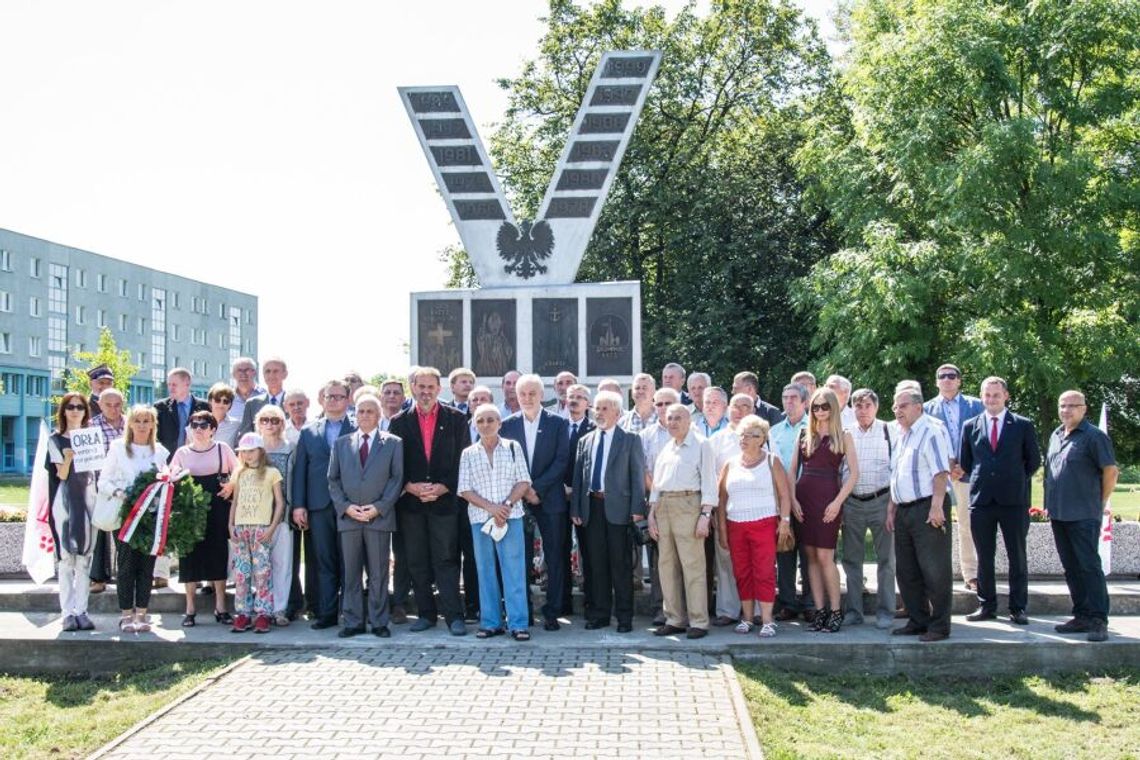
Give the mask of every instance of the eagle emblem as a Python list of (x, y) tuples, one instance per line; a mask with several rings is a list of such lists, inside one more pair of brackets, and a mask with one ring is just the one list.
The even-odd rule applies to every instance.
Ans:
[(497, 249), (502, 259), (508, 262), (503, 271), (509, 274), (516, 274), (524, 280), (547, 271), (547, 267), (540, 262), (550, 257), (554, 248), (554, 236), (552, 228), (546, 221), (540, 220), (536, 222), (522, 221), (518, 229), (509, 222), (504, 222), (499, 229), (496, 240)]

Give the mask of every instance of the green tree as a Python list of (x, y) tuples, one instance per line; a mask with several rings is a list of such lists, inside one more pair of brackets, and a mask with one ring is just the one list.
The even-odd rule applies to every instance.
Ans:
[(91, 392), (90, 381), (86, 374), (88, 370), (106, 364), (114, 374), (114, 387), (124, 394), (125, 398), (130, 401), (128, 391), (131, 379), (138, 371), (139, 367), (130, 361), (130, 351), (118, 349), (111, 330), (105, 326), (100, 333), (97, 351), (76, 351), (73, 358), (81, 367), (69, 369), (65, 376), (65, 387), (68, 392), (77, 392), (88, 396)]
[(907, 375), (929, 381), (937, 364), (948, 359), (964, 367), (971, 391), (985, 375), (999, 374), (1011, 382), (1016, 407), (1036, 419), (1043, 434), (1056, 424), (1056, 397), (1066, 386), (1090, 390), (1094, 403), (1106, 396), (1125, 397), (1123, 384), (1140, 362), (1140, 245), (1138, 241), (1140, 132), (1139, 5), (1132, 0), (978, 2), (974, 1), (856, 0), (846, 25), (852, 38), (837, 97), (821, 98), (812, 115), (812, 139), (800, 149), (797, 161), (813, 201), (828, 208), (844, 249), (818, 263), (796, 289), (797, 304), (810, 321), (821, 366), (844, 367), (853, 378), (885, 390)]
[[(509, 93), (508, 113), (489, 141), (495, 164), (519, 217), (533, 219), (599, 57), (605, 50), (643, 48), (663, 50), (661, 67), (580, 269), (578, 281), (637, 280), (642, 281), (643, 362), (654, 369), (671, 360), (712, 373), (718, 382), (729, 382), (732, 373), (745, 367), (759, 370), (766, 389), (777, 391), (804, 359), (809, 338), (791, 307), (786, 285), (832, 248), (822, 214), (801, 214), (802, 187), (792, 160), (804, 140), (802, 104), (830, 80), (829, 58), (814, 29), (790, 0), (716, 0), (705, 15), (698, 15), (691, 4), (670, 19), (660, 7), (630, 9), (613, 0), (582, 7), (567, 0), (552, 0), (537, 59), (525, 63), (519, 76), (500, 82)], [(452, 282), (464, 281), (461, 256), (452, 256)]]

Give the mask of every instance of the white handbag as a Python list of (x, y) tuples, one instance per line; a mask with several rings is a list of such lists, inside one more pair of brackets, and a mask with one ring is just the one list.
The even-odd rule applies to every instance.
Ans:
[(99, 530), (110, 531), (118, 530), (121, 526), (121, 512), (124, 500), (113, 495), (106, 495), (98, 492), (96, 499), (91, 521), (93, 527)]

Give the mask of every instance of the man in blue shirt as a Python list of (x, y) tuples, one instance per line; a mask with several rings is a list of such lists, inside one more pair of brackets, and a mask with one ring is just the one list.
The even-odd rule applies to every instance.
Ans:
[[(806, 554), (799, 543), (792, 551), (777, 553), (777, 578), (778, 586), (776, 619), (780, 621), (792, 620), (801, 612), (809, 615), (813, 607), (810, 584), (808, 579)], [(781, 397), (785, 418), (771, 426), (769, 437), (771, 448), (776, 452), (785, 468), (789, 467), (800, 435), (807, 423), (806, 406), (808, 399), (808, 391), (804, 386), (792, 383), (785, 386)], [(802, 594), (797, 598), (795, 584), (797, 558), (798, 556), (803, 588)], [(789, 471), (789, 488), (794, 494), (795, 474)]]
[(1111, 442), (1106, 434), (1085, 420), (1087, 408), (1085, 398), (1079, 391), (1070, 390), (1060, 394), (1059, 413), (1062, 424), (1051, 434), (1046, 457), (1045, 482), (1045, 506), (1073, 604), (1073, 619), (1054, 627), (1058, 633), (1087, 633), (1088, 641), (1107, 641), (1107, 619), (1109, 611), (1109, 598), (1098, 550), (1102, 518), (1106, 503), (1114, 488), (1119, 474)]
[(962, 374), (957, 366), (947, 363), (942, 365), (935, 371), (939, 395), (924, 403), (924, 413), (944, 422), (950, 437), (951, 449), (951, 482), (958, 528), (958, 537), (962, 577), (968, 590), (977, 592), (978, 563), (970, 526), (968, 475), (963, 470), (956, 459), (960, 446), (963, 428), (968, 421), (983, 413), (983, 405), (979, 398), (960, 393)]

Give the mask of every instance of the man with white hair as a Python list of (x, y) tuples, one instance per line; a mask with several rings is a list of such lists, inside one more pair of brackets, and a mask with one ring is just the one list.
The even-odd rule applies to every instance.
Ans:
[(854, 411), (848, 404), (852, 389), (852, 383), (846, 378), (837, 374), (832, 374), (825, 380), (825, 386), (836, 394), (841, 410), (841, 425), (844, 430), (849, 430), (857, 424)]
[(711, 385), (711, 377), (705, 372), (694, 372), (689, 374), (686, 384), (688, 394), (692, 401), (690, 409), (693, 420), (693, 424), (699, 427), (703, 419), (704, 397), (705, 390)]
[(587, 586), (586, 628), (591, 630), (607, 627), (611, 619), (611, 609), (618, 622), (617, 633), (631, 633), (634, 604), (632, 588), (628, 581), (632, 572), (629, 525), (641, 519), (645, 501), (643, 452), (638, 439), (617, 426), (621, 411), (621, 397), (611, 391), (599, 391), (594, 403), (596, 428), (581, 437), (577, 444), (572, 484), (571, 519), (583, 532), (587, 549), (583, 554)]
[(892, 631), (892, 635), (916, 635), (924, 642), (940, 641), (950, 636), (952, 597), (952, 576), (950, 518), (947, 494), (950, 471), (950, 443), (945, 426), (932, 425), (924, 412), (921, 389), (916, 384), (905, 386), (895, 394), (893, 409), (902, 434), (893, 453), (886, 529), (895, 534), (896, 578), (909, 618), (905, 626)]
[(659, 545), (659, 564), (666, 622), (655, 630), (655, 635), (665, 636), (683, 632), (692, 640), (707, 636), (709, 621), (708, 598), (704, 542), (709, 534), (712, 512), (719, 502), (715, 455), (710, 445), (692, 430), (690, 413), (684, 405), (677, 402), (666, 409), (666, 424), (672, 440), (658, 453), (653, 474), (653, 486), (649, 500), (649, 532)]
[(516, 413), (521, 409), (516, 394), (516, 385), (521, 373), (516, 370), (511, 370), (504, 374), (501, 381), (501, 385), (504, 399), (503, 403), (500, 407), (500, 413), (503, 420)]
[(625, 415), (619, 424), (626, 432), (637, 433), (653, 426), (659, 420), (653, 402), (656, 384), (652, 376), (646, 373), (639, 373), (634, 376), (632, 388), (633, 406)]
[[(285, 399), (284, 383), (288, 376), (288, 369), (284, 360), (279, 357), (272, 357), (263, 361), (262, 372), (266, 384), (266, 388), (264, 392), (252, 397), (245, 402), (241, 419), (240, 434), (254, 431), (256, 414), (266, 404), (282, 407)], [(235, 414), (231, 409), (231, 414)]]
[(684, 367), (678, 363), (674, 362), (670, 362), (663, 367), (661, 375), (661, 387), (667, 387), (677, 391), (681, 398), (681, 403), (687, 406), (691, 406), (692, 400), (684, 389), (684, 384), (686, 377), (686, 373)]
[(516, 441), (522, 446), (532, 481), (523, 498), (536, 521), (542, 538), (548, 576), (546, 601), (542, 609), (545, 631), (555, 631), (561, 628), (557, 618), (562, 613), (564, 586), (563, 571), (567, 529), (566, 516), (568, 509), (564, 487), (564, 481), (570, 455), (567, 420), (542, 408), (544, 386), (541, 378), (534, 374), (521, 375), (514, 388), (521, 410), (503, 421), (500, 434), (503, 438)]
[(249, 357), (239, 357), (233, 361), (231, 368), (231, 375), (234, 386), (234, 396), (228, 415), (240, 423), (243, 418), (246, 402), (251, 398), (266, 391), (257, 384), (257, 367), (255, 361)]
[(557, 374), (554, 383), (555, 397), (551, 402), (549, 406), (550, 411), (559, 416), (565, 418), (569, 418), (569, 402), (567, 396), (567, 392), (570, 386), (577, 384), (578, 380), (574, 373), (567, 371), (562, 371)]
[[(646, 467), (645, 477), (647, 493), (652, 487), (653, 468), (659, 451), (670, 442), (670, 435), (665, 422), (665, 410), (671, 405), (680, 403), (680, 397), (676, 389), (665, 387), (654, 392), (652, 400), (656, 422), (639, 433)], [(648, 544), (647, 549), (650, 577), (651, 595), (654, 606), (654, 625), (665, 625), (665, 616), (663, 610), (663, 596), (658, 568), (659, 553), (657, 544)]]

